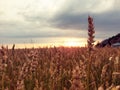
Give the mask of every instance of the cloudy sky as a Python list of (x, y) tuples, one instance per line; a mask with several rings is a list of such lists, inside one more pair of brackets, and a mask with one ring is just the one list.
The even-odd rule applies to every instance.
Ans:
[(94, 18), (95, 30), (96, 31), (95, 38), (96, 42), (117, 34), (118, 33), (120, 32), (120, 0), (0, 0), (0, 44), (14, 44), (12, 43), (21, 44), (28, 44), (28, 43), (52, 45), (65, 45), (72, 44), (79, 45), (81, 46), (85, 44), (87, 39), (87, 30), (88, 26), (87, 23), (87, 19), (88, 15), (90, 15)]

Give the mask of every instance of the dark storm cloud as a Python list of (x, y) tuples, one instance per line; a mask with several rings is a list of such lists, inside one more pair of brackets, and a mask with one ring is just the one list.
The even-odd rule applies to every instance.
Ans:
[(120, 11), (112, 11), (108, 12), (100, 14), (96, 14), (95, 17), (95, 21), (96, 27), (97, 27), (104, 31), (107, 30), (107, 31), (112, 30), (118, 31), (118, 30), (120, 27)]
[[(60, 14), (56, 14), (56, 16), (50, 20), (51, 26), (56, 28), (60, 28), (62, 30), (72, 30), (70, 29), (75, 30), (72, 32), (77, 34), (75, 35), (79, 37), (83, 34), (85, 38), (87, 34), (88, 25), (88, 22), (87, 21), (88, 15), (91, 15), (92, 16), (94, 20), (94, 24), (96, 33), (95, 34), (95, 38), (99, 40), (100, 39), (105, 39), (112, 36), (117, 34), (120, 33), (120, 10), (116, 9), (118, 10), (111, 10), (106, 12), (100, 13), (77, 13), (75, 14), (71, 12), (64, 12)], [(83, 32), (78, 34), (78, 31), (83, 31)]]
[(110, 37), (119, 33), (120, 33), (120, 10), (115, 10), (117, 11), (113, 10), (115, 11), (111, 11), (99, 14), (95, 14), (93, 15), (94, 19), (96, 33), (96, 37), (99, 38), (105, 39), (106, 38)]
[(94, 19), (95, 28), (97, 32), (106, 32), (104, 33), (109, 32), (107, 33), (111, 32), (112, 35), (112, 32), (119, 33), (120, 29), (120, 10), (114, 11), (113, 10), (111, 11), (100, 13), (87, 13), (79, 14), (81, 13), (73, 14), (69, 12), (66, 12), (59, 15), (55, 15), (57, 16), (51, 20), (52, 22), (53, 27), (62, 28), (63, 30), (66, 29), (82, 30), (86, 30), (88, 26), (86, 25), (88, 24), (87, 21), (88, 15), (91, 15)]
[(78, 14), (80, 13), (76, 14), (74, 14), (67, 12), (69, 13), (65, 12), (67, 13), (64, 13), (60, 15), (55, 16), (51, 21), (51, 22), (54, 28), (55, 27), (65, 29), (70, 29), (79, 30), (86, 29), (87, 25), (87, 18), (88, 14)]

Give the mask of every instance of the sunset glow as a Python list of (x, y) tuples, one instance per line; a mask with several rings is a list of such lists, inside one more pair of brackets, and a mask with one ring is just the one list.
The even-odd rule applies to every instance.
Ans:
[(85, 45), (86, 41), (83, 39), (73, 38), (71, 39), (66, 39), (63, 44), (63, 46), (74, 47), (80, 47)]
[[(32, 42), (20, 43), (15, 43), (15, 48), (31, 48), (35, 47), (33, 48), (46, 47), (55, 47), (53, 46), (58, 47), (62, 46), (69, 47), (84, 47), (86, 44), (86, 39), (82, 38), (84, 39), (78, 38), (58, 38), (54, 39), (52, 38), (48, 41), (47, 41), (43, 39), (43, 42), (41, 38), (39, 41), (39, 38), (34, 39), (37, 41), (32, 40)], [(12, 48), (13, 44), (6, 43), (8, 44), (3, 43), (4, 44), (0, 44), (1, 45), (7, 46), (8, 45), (8, 48)], [(41, 42), (41, 43), (38, 42), (42, 41)]]
[(68, 41), (64, 43), (64, 46), (80, 46), (80, 43), (78, 42), (72, 41)]

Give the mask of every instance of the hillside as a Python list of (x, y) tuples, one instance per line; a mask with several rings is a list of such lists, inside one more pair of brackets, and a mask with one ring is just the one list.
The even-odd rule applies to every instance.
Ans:
[(96, 47), (100, 47), (111, 46), (120, 46), (120, 33), (118, 33), (118, 34), (109, 38), (104, 40), (96, 45)]

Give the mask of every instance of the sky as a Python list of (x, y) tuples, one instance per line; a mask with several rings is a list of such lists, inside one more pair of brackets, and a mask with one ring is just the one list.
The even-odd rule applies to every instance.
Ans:
[(92, 16), (94, 20), (95, 34), (95, 40), (96, 42), (100, 41), (117, 34), (120, 32), (119, 27), (120, 29), (120, 0), (0, 0), (0, 44), (9, 44), (7, 45), (13, 44), (17, 44), (26, 46), (27, 44), (42, 45), (64, 45), (69, 46), (67, 45), (83, 46), (86, 44), (88, 36), (87, 37), (88, 24), (88, 20), (87, 22), (88, 15)]

